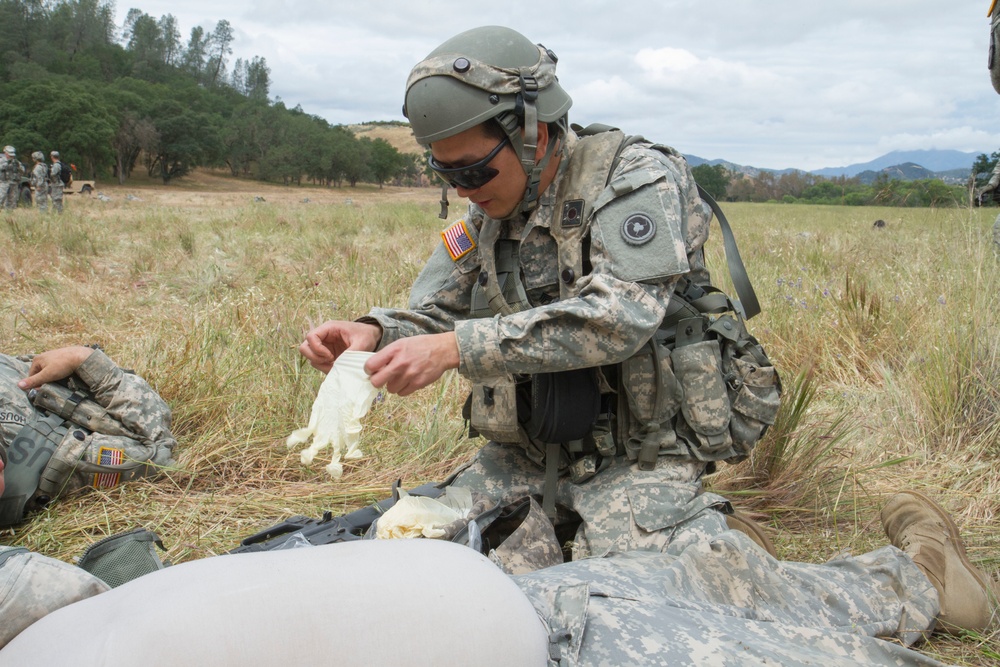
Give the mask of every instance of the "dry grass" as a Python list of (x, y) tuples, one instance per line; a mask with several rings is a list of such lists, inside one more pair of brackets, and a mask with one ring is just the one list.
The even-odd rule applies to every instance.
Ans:
[[(464, 437), (459, 409), (468, 387), (456, 374), (408, 399), (386, 396), (365, 419), (362, 460), (347, 462), (343, 478), (334, 482), (322, 471), (323, 457), (307, 468), (283, 444), (288, 432), (304, 423), (322, 376), (302, 362), (296, 350), (304, 329), (327, 318), (353, 318), (373, 306), (399, 305), (437, 238), (437, 192), (427, 190), (283, 188), (201, 174), (168, 187), (151, 184), (101, 188), (112, 199), (70, 197), (63, 217), (40, 218), (31, 210), (0, 218), (0, 277), (7, 291), (0, 309), (0, 341), (5, 352), (32, 352), (66, 344), (98, 342), (117, 360), (143, 374), (173, 407), (180, 469), (159, 480), (64, 499), (23, 527), (0, 535), (0, 539), (69, 560), (100, 536), (142, 524), (161, 534), (175, 562), (223, 553), (242, 538), (288, 515), (350, 510), (382, 496), (398, 477), (408, 486), (442, 478), (478, 446)], [(838, 208), (732, 204), (727, 207), (765, 312), (750, 324), (782, 372), (786, 393), (782, 415), (750, 462), (722, 469), (711, 482), (776, 529), (776, 544), (784, 557), (820, 563), (848, 549), (858, 553), (885, 543), (876, 512), (888, 493), (906, 487), (925, 489), (950, 509), (969, 540), (969, 556), (994, 576), (1000, 565), (1000, 538), (995, 528), (1000, 501), (1000, 281), (988, 234), (995, 211)], [(996, 637), (935, 640), (922, 649), (945, 661), (969, 665), (995, 664), (1000, 645)], [(724, 267), (718, 240), (710, 249), (710, 265)], [(877, 217), (889, 221), (886, 229), (871, 228)]]

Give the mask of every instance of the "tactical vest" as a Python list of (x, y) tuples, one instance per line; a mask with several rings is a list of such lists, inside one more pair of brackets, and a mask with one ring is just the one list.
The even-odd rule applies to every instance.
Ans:
[[(35, 409), (17, 435), (7, 446), (4, 491), (0, 500), (0, 528), (23, 522), (27, 512), (42, 508), (63, 493), (83, 487), (111, 488), (129, 479), (151, 473), (158, 449), (144, 445), (139, 436), (130, 432), (84, 391), (71, 389), (58, 383), (47, 383), (27, 394)], [(115, 437), (114, 446), (102, 446), (90, 452), (93, 434)]]
[(15, 159), (8, 158), (5, 156), (0, 156), (0, 182), (8, 182), (13, 183), (18, 181), (20, 170), (20, 163)]
[[(502, 443), (518, 444), (540, 465), (544, 460), (548, 478), (554, 475), (554, 465), (569, 468), (574, 481), (584, 481), (597, 472), (608, 456), (624, 454), (643, 469), (652, 469), (660, 455), (707, 461), (711, 470), (719, 460), (742, 461), (777, 415), (781, 382), (760, 343), (747, 332), (744, 321), (760, 311), (725, 215), (708, 194), (699, 188), (702, 198), (711, 206), (722, 229), (727, 261), (741, 301), (735, 302), (711, 285), (699, 285), (682, 276), (657, 333), (636, 354), (616, 366), (602, 369), (595, 381), (605, 392), (584, 436), (568, 442), (540, 442), (525, 432), (524, 406), (552, 405), (552, 401), (538, 401), (530, 381), (476, 384), (466, 405), (471, 431)], [(601, 125), (583, 129), (558, 187), (550, 233), (557, 244), (560, 300), (577, 296), (581, 277), (585, 275), (592, 212), (599, 197), (618, 197), (630, 193), (631, 180), (611, 181), (622, 150), (641, 139)], [(505, 315), (532, 307), (520, 282), (516, 239), (498, 237), (499, 225), (489, 225), (480, 233), (479, 246), (496, 250), (480, 254), (483, 274), (497, 278), (479, 283), (472, 294), (472, 317)], [(581, 375), (568, 382), (546, 382), (545, 387), (559, 386), (577, 392), (572, 401), (579, 402)], [(651, 148), (669, 153), (671, 149), (656, 145)]]

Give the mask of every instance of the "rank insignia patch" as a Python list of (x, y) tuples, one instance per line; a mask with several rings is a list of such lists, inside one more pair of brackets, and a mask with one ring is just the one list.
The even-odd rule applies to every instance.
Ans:
[(442, 239), (453, 261), (456, 261), (467, 254), (476, 247), (476, 243), (470, 235), (464, 219), (458, 221), (450, 226), (441, 233)]

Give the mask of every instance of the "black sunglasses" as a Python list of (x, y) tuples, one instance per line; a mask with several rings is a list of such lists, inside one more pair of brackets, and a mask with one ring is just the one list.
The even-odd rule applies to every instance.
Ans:
[(450, 168), (443, 167), (435, 160), (433, 156), (429, 157), (428, 162), (432, 170), (453, 188), (475, 189), (480, 188), (498, 175), (499, 170), (487, 166), (509, 141), (509, 137), (505, 137), (490, 153), (480, 160), (472, 164), (460, 167)]

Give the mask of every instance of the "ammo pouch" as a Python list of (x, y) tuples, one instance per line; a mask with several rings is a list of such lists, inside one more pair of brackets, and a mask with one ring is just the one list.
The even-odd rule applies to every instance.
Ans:
[(144, 528), (137, 528), (132, 530), (109, 536), (91, 545), (78, 560), (78, 566), (115, 588), (138, 577), (166, 567), (155, 549), (165, 550), (163, 543), (155, 533)]
[(519, 416), (529, 437), (544, 443), (563, 443), (582, 439), (591, 433), (600, 412), (601, 398), (595, 367), (558, 372), (531, 375), (529, 409), (528, 414)]
[(684, 282), (671, 302), (673, 308), (656, 334), (639, 352), (622, 364), (619, 415), (619, 436), (625, 443), (626, 454), (643, 469), (653, 469), (658, 456), (667, 455), (710, 462), (719, 461), (737, 462), (745, 459), (777, 415), (781, 387), (778, 375), (759, 342), (748, 333), (739, 312), (724, 294), (710, 286), (703, 287)]
[(581, 439), (592, 432), (601, 408), (601, 399), (596, 368), (587, 368), (558, 372), (536, 374), (519, 382), (504, 380), (489, 384), (476, 384), (467, 402), (471, 427), (470, 435), (481, 435), (496, 442), (523, 444), (526, 437), (538, 443), (564, 443)]

